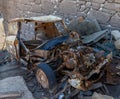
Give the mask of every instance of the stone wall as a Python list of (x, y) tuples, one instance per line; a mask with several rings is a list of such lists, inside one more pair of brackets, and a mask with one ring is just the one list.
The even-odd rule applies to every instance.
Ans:
[(8, 20), (9, 20), (16, 17), (28, 17), (35, 16), (46, 15), (50, 14), (55, 15), (62, 17), (66, 21), (64, 22), (69, 23), (71, 20), (76, 18), (77, 17), (82, 15), (86, 17), (92, 18), (96, 18), (101, 25), (107, 25), (109, 24), (113, 26), (113, 27), (117, 27), (120, 28), (120, 0), (0, 0), (0, 4), (2, 8), (3, 18), (4, 16), (5, 22), (3, 22), (7, 25)]

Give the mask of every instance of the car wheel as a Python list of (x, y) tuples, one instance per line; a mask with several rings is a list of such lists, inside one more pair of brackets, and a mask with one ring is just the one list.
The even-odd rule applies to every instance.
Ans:
[(56, 79), (55, 75), (53, 71), (49, 65), (45, 63), (42, 63), (38, 65), (38, 68), (36, 72), (36, 77), (38, 81), (41, 85), (43, 88), (47, 88), (50, 89), (54, 87), (56, 83)]

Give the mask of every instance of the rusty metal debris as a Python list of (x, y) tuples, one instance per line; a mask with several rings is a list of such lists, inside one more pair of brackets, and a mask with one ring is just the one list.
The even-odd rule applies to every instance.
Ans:
[[(92, 49), (93, 48), (88, 47), (84, 47), (79, 50), (73, 51), (62, 51), (61, 56), (63, 60), (63, 63), (59, 66), (61, 67), (58, 67), (57, 71), (61, 71), (65, 74), (69, 76), (68, 83), (69, 81), (70, 85), (78, 89), (83, 90), (87, 90), (92, 84), (96, 82), (102, 77), (101, 73), (102, 73), (101, 69), (102, 69), (110, 62), (110, 58), (106, 58), (102, 56), (100, 58)], [(99, 76), (93, 79), (93, 80), (91, 79), (94, 74), (98, 75)], [(62, 68), (66, 68), (66, 70), (64, 69)], [(99, 57), (99, 59), (97, 58)]]
[[(107, 46), (100, 43), (95, 43), (103, 39), (105, 39), (108, 34), (108, 30), (101, 30), (98, 24), (94, 20), (95, 24), (92, 24), (93, 27), (87, 27), (94, 29), (89, 34), (89, 30), (82, 31), (82, 28), (80, 28), (82, 32), (88, 33), (84, 35), (77, 30), (69, 30), (62, 19), (58, 17), (54, 16), (41, 16), (43, 17), (29, 18), (22, 18), (14, 19), (9, 22), (17, 22), (18, 28), (17, 37), (15, 34), (12, 44), (8, 42), (8, 45), (12, 46), (16, 52), (12, 52), (16, 57), (17, 59), (26, 65), (28, 70), (35, 71), (37, 80), (41, 84), (43, 88), (52, 88), (54, 89), (53, 94), (54, 94), (54, 98), (58, 98), (59, 97), (61, 99), (65, 97), (73, 97), (79, 94), (80, 90), (84, 91), (93, 90), (94, 90), (100, 87), (105, 87), (103, 89), (108, 93), (107, 89), (105, 86), (97, 82), (103, 82), (113, 84), (112, 73), (109, 67), (113, 57), (113, 52), (112, 48), (106, 47)], [(21, 37), (22, 32), (21, 29), (22, 22), (28, 23), (29, 22), (33, 22), (35, 25), (34, 30), (34, 40), (23, 40)], [(64, 28), (67, 33), (64, 34), (59, 32), (59, 31), (55, 23), (58, 22), (62, 24)], [(84, 26), (84, 22), (90, 23), (91, 24), (91, 21), (86, 20), (85, 22), (83, 18), (80, 18), (78, 23), (78, 27), (82, 23)], [(6, 41), (11, 41), (10, 39)], [(90, 46), (85, 46), (87, 45), (92, 45)], [(73, 94), (71, 96), (71, 93), (75, 93)], [(99, 46), (101, 49), (98, 48)], [(107, 54), (106, 52), (107, 49)]]

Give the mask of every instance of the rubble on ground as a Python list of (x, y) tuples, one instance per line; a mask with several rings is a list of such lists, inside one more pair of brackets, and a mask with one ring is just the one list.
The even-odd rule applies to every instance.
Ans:
[[(102, 30), (96, 20), (85, 19), (81, 17), (76, 20), (71, 22), (67, 28), (62, 19), (57, 20), (52, 17), (54, 19), (50, 20), (48, 16), (46, 21), (42, 16), (42, 23), (36, 23), (40, 18), (20, 19), (11, 20), (17, 22), (18, 22), (19, 29), (18, 30), (18, 34), (20, 34), (21, 24), (20, 25), (21, 20), (27, 22), (35, 22), (35, 35), (35, 40), (31, 40), (27, 41), (18, 37), (18, 39), (14, 38), (17, 36), (12, 37), (15, 39), (10, 39), (6, 41), (13, 41), (11, 42), (7, 42), (10, 48), (9, 51), (15, 55), (16, 55), (16, 59), (21, 61), (21, 62), (26, 64), (27, 68), (31, 72), (35, 73), (37, 80), (40, 83), (41, 87), (49, 89), (49, 93), (46, 97), (51, 97), (51, 99), (77, 99), (75, 98), (81, 99), (87, 96), (88, 97), (94, 99), (99, 98), (99, 97), (104, 99), (109, 98), (113, 99), (108, 88), (108, 85), (120, 85), (120, 73), (119, 64), (118, 60), (120, 59), (120, 55), (119, 50), (120, 40), (119, 36), (114, 35), (116, 34), (120, 34), (119, 30), (113, 31), (106, 29)], [(61, 22), (64, 26), (66, 30), (64, 33), (59, 33), (54, 23), (56, 20)], [(32, 83), (30, 82), (28, 86), (32, 87), (31, 89), (34, 93), (36, 82)], [(38, 29), (42, 29), (43, 35), (39, 35), (37, 38)], [(43, 40), (45, 35), (49, 38)], [(43, 38), (36, 39), (40, 36), (42, 36)], [(31, 76), (26, 79), (27, 80), (31, 79)], [(11, 46), (14, 42), (15, 47)], [(49, 31), (53, 33), (49, 34)], [(20, 43), (20, 47), (18, 47), (19, 45)]]
[(113, 97), (105, 95), (102, 95), (95, 92), (96, 93), (93, 93), (92, 99), (115, 99)]
[[(28, 89), (23, 78), (24, 77), (18, 76), (14, 77), (9, 77), (2, 80), (0, 80), (0, 90), (1, 88), (0, 93), (0, 97), (1, 99), (5, 98), (6, 99), (6, 98), (15, 99), (13, 98), (18, 99), (34, 99), (33, 95), (32, 94)], [(4, 92), (4, 96), (3, 94)]]

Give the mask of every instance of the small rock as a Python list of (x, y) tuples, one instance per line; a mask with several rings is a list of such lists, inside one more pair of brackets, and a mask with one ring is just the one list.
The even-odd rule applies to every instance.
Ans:
[(94, 95), (93, 93), (92, 99), (115, 99), (113, 97), (106, 95), (104, 95), (94, 92)]
[(120, 49), (120, 39), (114, 42), (116, 48), (119, 49)]
[(116, 40), (120, 39), (120, 32), (118, 30), (114, 30), (112, 31), (111, 32), (112, 35), (115, 39)]

